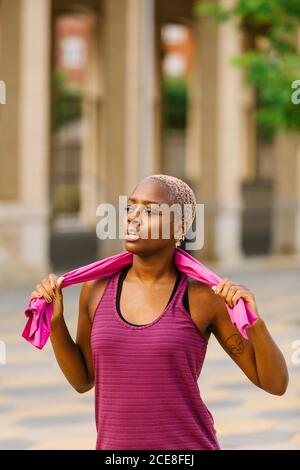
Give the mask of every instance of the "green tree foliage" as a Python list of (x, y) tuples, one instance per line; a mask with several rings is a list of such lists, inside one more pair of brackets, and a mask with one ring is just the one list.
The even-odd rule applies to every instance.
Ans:
[(166, 128), (173, 129), (183, 129), (186, 127), (187, 113), (188, 89), (185, 77), (166, 77), (162, 82), (163, 110), (164, 108), (164, 124)]
[(60, 70), (56, 70), (53, 75), (52, 81), (53, 99), (52, 128), (54, 132), (59, 130), (63, 126), (80, 118), (81, 114), (81, 94), (79, 90), (72, 88), (68, 86), (65, 74)]
[(292, 83), (300, 78), (300, 61), (299, 44), (297, 47), (297, 32), (300, 26), (300, 0), (236, 0), (231, 8), (225, 9), (220, 6), (217, 1), (199, 2), (196, 8), (196, 13), (200, 15), (210, 15), (220, 23), (232, 19), (237, 19), (246, 36), (250, 39), (250, 43), (243, 53), (237, 57), (232, 58), (232, 64), (240, 67), (244, 70), (245, 84), (254, 87), (256, 93), (257, 109), (256, 116), (260, 138), (266, 141), (271, 141), (280, 130), (300, 131), (300, 107), (294, 104), (291, 99), (293, 91)]

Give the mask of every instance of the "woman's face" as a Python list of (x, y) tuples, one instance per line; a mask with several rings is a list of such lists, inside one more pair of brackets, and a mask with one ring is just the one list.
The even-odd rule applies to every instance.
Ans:
[[(138, 254), (151, 254), (166, 248), (175, 248), (174, 227), (174, 214), (171, 210), (170, 217), (167, 212), (162, 212), (158, 205), (163, 204), (171, 204), (165, 191), (156, 183), (152, 181), (147, 181), (138, 184), (134, 191), (129, 197), (124, 219), (125, 237), (125, 250)], [(136, 236), (127, 235), (127, 231), (134, 231)], [(165, 227), (169, 224), (169, 231), (163, 231), (163, 227)]]

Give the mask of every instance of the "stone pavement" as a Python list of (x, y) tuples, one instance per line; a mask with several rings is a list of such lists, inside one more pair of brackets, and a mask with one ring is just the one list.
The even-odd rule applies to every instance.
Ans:
[[(214, 417), (218, 438), (223, 449), (300, 449), (300, 266), (275, 264), (247, 263), (240, 267), (216, 271), (219, 275), (247, 285), (255, 294), (260, 312), (275, 340), (284, 353), (289, 367), (290, 383), (287, 393), (280, 397), (269, 394), (254, 386), (212, 337), (209, 342), (207, 357), (199, 382), (201, 395)], [(0, 449), (94, 449), (96, 437), (94, 415), (93, 389), (85, 394), (79, 394), (73, 390), (64, 377), (57, 364), (49, 341), (43, 350), (39, 351), (21, 338), (21, 332), (25, 324), (24, 312), (33, 286), (9, 286), (0, 288), (1, 299), (0, 314), (0, 339), (6, 343), (6, 364), (0, 365)], [(80, 286), (72, 286), (64, 291), (66, 319), (72, 335), (75, 336)], [(292, 343), (299, 341), (297, 354)], [(211, 264), (206, 265), (215, 269)]]

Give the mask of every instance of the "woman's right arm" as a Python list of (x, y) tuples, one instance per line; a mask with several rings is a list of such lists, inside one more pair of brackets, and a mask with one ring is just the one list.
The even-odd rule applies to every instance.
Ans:
[(63, 310), (63, 297), (60, 285), (63, 279), (61, 278), (57, 279), (56, 274), (52, 274), (36, 286), (36, 290), (32, 294), (32, 296), (41, 295), (48, 301), (53, 301), (53, 314), (51, 320), (51, 327), (50, 338), (57, 361), (63, 373), (68, 381), (78, 393), (84, 393), (91, 389), (94, 385), (94, 378), (91, 352), (90, 348), (91, 320), (89, 314), (89, 300), (92, 283), (84, 283), (81, 289), (79, 303), (79, 312), (76, 343), (71, 337), (64, 319)]

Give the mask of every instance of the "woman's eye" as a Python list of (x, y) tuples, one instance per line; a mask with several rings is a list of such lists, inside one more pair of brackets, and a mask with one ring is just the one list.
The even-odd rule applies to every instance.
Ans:
[(146, 211), (147, 213), (152, 215), (154, 216), (155, 214), (155, 216), (160, 214), (160, 212), (156, 209), (147, 208)]
[(159, 209), (155, 208), (151, 209), (152, 208), (148, 208), (148, 211), (150, 212), (147, 212), (152, 214), (150, 215), (157, 216), (161, 215), (161, 211)]
[[(133, 214), (137, 208), (136, 206), (127, 206), (125, 209), (128, 214)], [(140, 214), (140, 210), (139, 208), (137, 213), (138, 215)]]
[[(160, 212), (156, 209), (147, 208), (147, 207), (140, 210), (146, 214), (159, 215)], [(125, 211), (128, 213), (133, 213), (135, 209), (135, 206), (127, 206), (126, 208), (125, 206)]]

